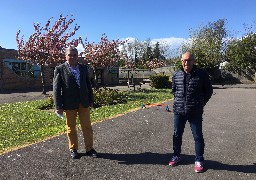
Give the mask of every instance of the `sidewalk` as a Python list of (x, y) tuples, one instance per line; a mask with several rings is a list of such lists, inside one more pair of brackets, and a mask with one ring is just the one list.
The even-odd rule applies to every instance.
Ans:
[[(255, 144), (256, 134), (255, 120), (256, 114), (256, 89), (236, 88), (219, 89), (215, 88), (213, 96), (205, 108), (203, 126), (203, 131), (206, 144), (205, 151), (205, 164), (206, 172), (200, 174), (194, 173), (194, 144), (190, 128), (187, 123), (183, 138), (182, 153), (182, 160), (179, 166), (175, 167), (171, 167), (167, 165), (171, 157), (172, 149), (173, 113), (165, 111), (165, 106), (158, 106), (148, 107), (102, 122), (93, 125), (95, 143), (94, 147), (99, 153), (99, 158), (95, 159), (85, 156), (82, 139), (79, 139), (81, 158), (76, 160), (70, 160), (66, 136), (65, 134), (5, 154), (0, 156), (0, 180), (21, 180), (52, 179), (56, 180), (73, 179), (91, 179), (95, 180), (122, 179), (164, 180), (175, 179), (187, 180), (224, 179), (251, 180), (256, 179), (256, 148)], [(172, 107), (172, 101), (167, 103)], [(79, 131), (79, 137), (81, 137), (81, 131)]]
[(5, 103), (13, 103), (17, 102), (30, 101), (43, 99), (47, 98), (49, 94), (52, 94), (52, 91), (47, 92), (47, 95), (43, 95), (41, 89), (33, 89), (31, 90), (1, 90), (0, 93), (0, 104)]
[(256, 83), (251, 83), (253, 84), (232, 84), (218, 85), (213, 85), (213, 87), (218, 88), (247, 88), (245, 89), (249, 88), (252, 89), (256, 89)]
[[(52, 94), (52, 91), (48, 91), (46, 95), (43, 95), (41, 89), (35, 89), (33, 90), (0, 90), (0, 104), (3, 103), (10, 103), (22, 101), (31, 101), (36, 100), (43, 99), (47, 98), (49, 94)], [(216, 89), (237, 88), (256, 89), (256, 83), (252, 84), (241, 84), (227, 85), (221, 86), (223, 85), (214, 85), (212, 86)], [(120, 91), (132, 91), (135, 89), (131, 87), (129, 89), (128, 86), (124, 85), (121, 85), (117, 86), (110, 86), (106, 88), (117, 89)], [(142, 84), (141, 89), (145, 89), (150, 88), (149, 84), (147, 82), (146, 84)], [(139, 86), (136, 86), (136, 90), (138, 90)]]

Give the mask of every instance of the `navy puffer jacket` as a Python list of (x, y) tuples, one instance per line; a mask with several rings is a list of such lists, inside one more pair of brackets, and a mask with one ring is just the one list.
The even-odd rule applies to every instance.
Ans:
[(186, 74), (183, 69), (181, 69), (175, 72), (172, 78), (172, 91), (174, 95), (174, 98), (173, 111), (177, 113), (185, 115), (190, 114), (203, 113), (203, 109), (206, 104), (209, 100), (212, 95), (213, 91), (212, 85), (208, 75), (204, 70), (197, 68), (194, 64), (194, 66), (190, 74), (190, 77), (187, 81), (186, 77), (187, 79), (189, 76), (186, 76)]

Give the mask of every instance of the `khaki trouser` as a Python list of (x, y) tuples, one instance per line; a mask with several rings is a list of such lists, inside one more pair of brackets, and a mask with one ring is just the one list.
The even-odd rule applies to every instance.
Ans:
[(83, 133), (85, 148), (87, 152), (93, 148), (93, 132), (90, 119), (90, 108), (84, 108), (80, 103), (79, 108), (80, 109), (70, 110), (65, 110), (66, 117), (67, 137), (68, 137), (69, 149), (78, 149), (78, 137), (77, 133), (76, 122), (77, 114), (78, 114), (82, 131)]

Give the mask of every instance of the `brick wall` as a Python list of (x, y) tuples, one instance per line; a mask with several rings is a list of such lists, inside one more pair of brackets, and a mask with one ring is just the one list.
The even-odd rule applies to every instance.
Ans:
[[(17, 50), (11, 49), (0, 48), (0, 90), (3, 89), (18, 89), (37, 88), (41, 88), (42, 86), (42, 80), (41, 76), (40, 76), (36, 78), (32, 78), (26, 79), (25, 77), (21, 77), (16, 74), (15, 72), (10, 69), (3, 63), (2, 59), (16, 59), (17, 55)], [(46, 87), (51, 87), (52, 85), (52, 71), (54, 67), (46, 67), (45, 74), (46, 78), (45, 79), (46, 83)]]
[(18, 55), (17, 50), (11, 49), (0, 48), (0, 59), (15, 59), (17, 56)]
[[(0, 66), (1, 70), (0, 70), (2, 75), (0, 81), (0, 89), (17, 89), (40, 88), (42, 87), (42, 83), (41, 76), (39, 76), (36, 78), (30, 78), (26, 79), (25, 77), (21, 77), (19, 76), (13, 71), (9, 68), (1, 61), (0, 62)], [(46, 87), (51, 87), (52, 85), (52, 72), (51, 74), (52, 69), (50, 67), (46, 67), (46, 71), (45, 73), (46, 79), (45, 77), (46, 83)]]

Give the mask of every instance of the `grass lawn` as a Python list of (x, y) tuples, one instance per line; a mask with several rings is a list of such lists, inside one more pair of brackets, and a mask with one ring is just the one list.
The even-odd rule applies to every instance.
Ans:
[[(65, 125), (65, 121), (55, 115), (53, 108), (47, 109), (50, 105), (50, 100), (46, 99), (42, 100), (23, 102), (11, 103), (0, 104), (0, 154), (16, 148), (20, 147), (46, 139), (50, 137), (65, 133), (66, 132)], [(148, 90), (144, 92), (124, 92), (127, 99), (127, 103), (123, 104), (118, 104), (109, 106), (105, 106), (97, 108), (93, 108), (91, 112), (91, 119), (93, 123), (114, 117), (118, 115), (126, 113), (137, 108), (140, 108), (142, 104), (159, 103), (169, 100), (172, 98), (171, 90), (167, 89), (162, 90)]]

